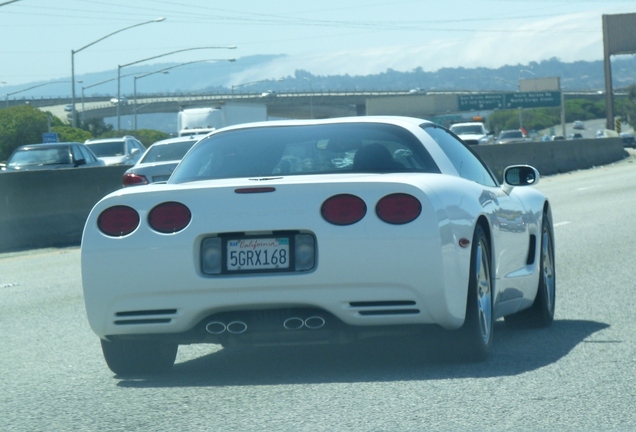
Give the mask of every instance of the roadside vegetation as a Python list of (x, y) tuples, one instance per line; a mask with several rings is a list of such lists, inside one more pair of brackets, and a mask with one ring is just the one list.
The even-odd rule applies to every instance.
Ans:
[[(112, 125), (108, 125), (98, 118), (83, 123), (79, 122), (81, 126), (75, 129), (55, 116), (29, 105), (0, 109), (0, 161), (6, 161), (14, 149), (22, 145), (42, 142), (44, 132), (56, 132), (60, 142), (74, 141), (79, 143), (92, 138), (108, 138), (129, 135), (135, 136), (147, 147), (156, 141), (168, 138), (168, 134), (154, 130), (126, 130), (114, 131)], [(581, 121), (605, 117), (605, 100), (581, 99), (565, 99), (565, 108), (566, 122)], [(559, 107), (549, 108), (524, 109), (521, 113), (524, 127), (529, 131), (539, 131), (561, 123), (561, 111)], [(636, 84), (628, 88), (626, 97), (615, 98), (615, 114), (625, 124), (636, 126)], [(497, 133), (502, 130), (519, 128), (519, 109), (494, 111), (487, 119), (490, 129)]]
[(43, 142), (43, 134), (49, 132), (57, 133), (60, 142), (83, 142), (88, 139), (118, 137), (125, 135), (132, 135), (141, 141), (143, 145), (147, 147), (159, 140), (169, 138), (168, 134), (159, 131), (145, 129), (133, 131), (125, 130), (115, 131), (111, 125), (107, 125), (101, 120), (92, 120), (83, 124), (77, 128), (72, 127), (57, 117), (29, 105), (0, 109), (0, 161), (6, 161), (14, 149), (22, 145), (39, 143)]
[[(606, 118), (606, 105), (605, 100), (593, 100), (582, 98), (578, 99), (565, 99), (565, 120), (567, 124), (577, 120), (584, 121), (593, 119)], [(561, 123), (561, 107), (525, 109), (521, 112), (523, 127), (529, 131), (537, 131), (550, 128)], [(620, 117), (623, 124), (628, 124), (636, 127), (636, 85), (628, 87), (627, 96), (614, 99), (614, 109), (616, 117)], [(490, 114), (488, 121), (490, 129), (496, 132), (503, 130), (519, 128), (519, 118), (520, 114), (518, 109), (496, 111)]]

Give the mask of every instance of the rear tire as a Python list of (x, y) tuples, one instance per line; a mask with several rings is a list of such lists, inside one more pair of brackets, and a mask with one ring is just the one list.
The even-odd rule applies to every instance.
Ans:
[(477, 224), (473, 237), (471, 253), (470, 272), (467, 300), (465, 322), (459, 330), (458, 349), (461, 360), (475, 362), (482, 361), (486, 359), (491, 352), (494, 326), (492, 299), (491, 257), (488, 240), (483, 228)]
[(539, 269), (540, 273), (539, 282), (536, 296), (534, 302), (531, 307), (515, 314), (504, 317), (506, 324), (516, 327), (535, 328), (542, 328), (550, 326), (553, 321), (555, 309), (555, 303), (556, 285), (554, 244), (552, 226), (549, 218), (546, 212), (543, 218), (541, 240), (541, 245)]
[(152, 341), (124, 340), (115, 340), (111, 341), (101, 340), (103, 354), (107, 364), (111, 371), (118, 375), (147, 375), (164, 373), (171, 369), (175, 361), (178, 348), (177, 344), (164, 343)]

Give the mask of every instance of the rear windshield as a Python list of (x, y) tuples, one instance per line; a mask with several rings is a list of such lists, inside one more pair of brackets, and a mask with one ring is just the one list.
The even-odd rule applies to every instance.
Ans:
[(467, 134), (483, 134), (482, 126), (478, 125), (464, 125), (462, 126), (453, 126), (449, 129), (453, 132), (458, 135)]
[(182, 159), (187, 152), (197, 141), (196, 139), (188, 139), (187, 141), (171, 143), (169, 144), (154, 145), (149, 148), (139, 162), (140, 164), (145, 163), (149, 163), (169, 161), (178, 161)]
[(186, 156), (170, 178), (169, 183), (180, 183), (199, 180), (247, 177), (257, 177), (346, 173), (440, 172), (433, 160), (422, 144), (412, 133), (398, 126), (372, 123), (263, 127), (258, 127), (220, 132), (202, 140)]
[(522, 132), (520, 131), (505, 131), (501, 133), (501, 138), (522, 138), (523, 136)]
[(96, 156), (101, 157), (116, 156), (120, 156), (125, 155), (125, 146), (123, 141), (113, 141), (109, 142), (87, 143), (90, 149)]
[(71, 162), (70, 155), (68, 147), (44, 147), (32, 149), (16, 151), (11, 157), (7, 164), (8, 167), (19, 167), (35, 165), (49, 165), (70, 164)]

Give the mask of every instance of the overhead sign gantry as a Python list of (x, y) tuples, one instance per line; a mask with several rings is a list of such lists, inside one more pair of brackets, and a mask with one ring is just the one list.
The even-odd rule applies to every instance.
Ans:
[(561, 105), (561, 91), (542, 91), (538, 92), (525, 92), (503, 93), (481, 94), (458, 95), (458, 107), (460, 111), (484, 110), (505, 109), (529, 108), (550, 107), (556, 107)]
[(636, 54), (636, 13), (629, 14), (602, 15), (603, 32), (604, 54), (605, 83), (606, 105), (606, 129), (614, 129), (613, 89), (610, 58), (612, 55), (631, 54)]

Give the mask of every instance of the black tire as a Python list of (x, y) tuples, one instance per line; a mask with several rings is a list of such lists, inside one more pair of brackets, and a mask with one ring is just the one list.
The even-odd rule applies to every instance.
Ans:
[(170, 370), (174, 364), (178, 348), (178, 344), (173, 344), (150, 341), (126, 340), (115, 340), (111, 341), (101, 340), (103, 354), (107, 364), (111, 371), (118, 375), (148, 375), (164, 373)]
[(458, 347), (459, 360), (476, 362), (485, 360), (490, 353), (492, 346), (494, 325), (493, 312), (491, 258), (488, 239), (482, 227), (477, 225), (473, 237), (471, 253), (470, 272), (467, 300), (465, 322), (459, 330)]
[(546, 212), (543, 217), (541, 237), (541, 244), (539, 270), (540, 272), (537, 294), (531, 307), (515, 314), (504, 317), (506, 324), (514, 327), (537, 328), (547, 327), (551, 325), (554, 318), (556, 294), (556, 283), (554, 241), (552, 225)]

